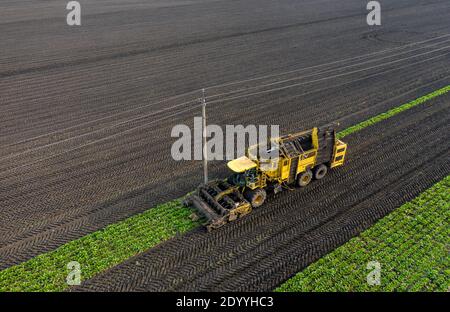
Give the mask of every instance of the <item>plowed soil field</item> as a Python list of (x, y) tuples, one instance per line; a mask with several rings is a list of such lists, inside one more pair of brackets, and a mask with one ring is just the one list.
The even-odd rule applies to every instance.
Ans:
[[(171, 129), (176, 124), (192, 124), (193, 116), (200, 116), (196, 103), (201, 88), (207, 88), (209, 122), (216, 124), (280, 124), (282, 132), (291, 132), (335, 121), (343, 129), (450, 83), (450, 8), (447, 0), (402, 0), (383, 3), (381, 27), (369, 27), (366, 22), (366, 3), (355, 0), (340, 3), (330, 0), (259, 0), (129, 1), (107, 0), (82, 3), (82, 26), (70, 27), (65, 24), (65, 4), (60, 1), (6, 1), (0, 2), (0, 269), (4, 269), (56, 248), (68, 242), (191, 191), (201, 182), (201, 161), (176, 162), (171, 157)], [(252, 215), (211, 234), (199, 229), (160, 245), (83, 284), (82, 290), (269, 290), (316, 259), (338, 246), (449, 173), (449, 98), (447, 94), (345, 138), (350, 147), (346, 166), (304, 190), (281, 193)], [(226, 174), (224, 162), (212, 162), (210, 176), (219, 177)]]

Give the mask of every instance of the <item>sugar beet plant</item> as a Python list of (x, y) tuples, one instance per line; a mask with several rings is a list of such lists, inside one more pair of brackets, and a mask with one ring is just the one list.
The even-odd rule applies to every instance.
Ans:
[[(200, 225), (202, 220), (192, 221), (189, 217), (192, 211), (182, 206), (180, 198), (152, 208), (143, 213), (111, 225), (103, 229), (68, 243), (50, 252), (40, 255), (25, 262), (8, 268), (0, 272), (0, 291), (59, 291), (67, 288), (66, 277), (68, 273), (67, 264), (72, 261), (80, 262), (82, 280), (90, 278), (102, 271), (107, 269), (174, 236), (178, 233), (184, 233)], [(337, 134), (341, 138), (370, 126), (371, 125), (391, 117), (413, 107), (426, 102), (450, 91), (449, 85), (350, 127)], [(362, 253), (355, 247), (356, 254)], [(324, 280), (324, 285), (328, 285)]]
[(30, 260), (2, 271), (0, 271), (0, 291), (60, 291), (67, 288), (66, 278), (68, 274), (67, 264), (72, 261), (80, 262), (82, 280), (87, 279), (125, 260), (174, 236), (178, 233), (183, 233), (199, 225), (199, 222), (194, 222), (189, 219), (190, 209), (182, 207), (180, 200), (175, 200), (168, 203), (160, 205), (141, 214), (137, 215), (71, 242), (64, 245), (54, 251), (40, 255)]
[[(403, 205), (357, 237), (315, 262), (280, 286), (276, 291), (449, 291), (450, 269), (449, 246), (450, 228), (448, 223), (450, 218), (450, 175), (413, 200)], [(372, 285), (367, 282), (367, 276), (369, 272), (366, 264), (372, 261), (376, 261), (381, 264), (380, 277), (380, 285)]]

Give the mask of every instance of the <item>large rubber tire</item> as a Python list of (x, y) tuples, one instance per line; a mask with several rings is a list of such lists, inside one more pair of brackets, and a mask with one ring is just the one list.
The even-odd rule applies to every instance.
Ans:
[(308, 185), (311, 182), (313, 175), (311, 171), (311, 170), (308, 169), (308, 170), (298, 175), (296, 184), (300, 187), (304, 187)]
[(326, 165), (322, 164), (318, 166), (314, 169), (314, 178), (317, 180), (319, 180), (323, 178), (327, 173), (328, 169)]
[(258, 189), (254, 190), (246, 190), (244, 193), (244, 197), (249, 201), (253, 208), (257, 208), (261, 206), (265, 202), (267, 195), (266, 191), (263, 189)]

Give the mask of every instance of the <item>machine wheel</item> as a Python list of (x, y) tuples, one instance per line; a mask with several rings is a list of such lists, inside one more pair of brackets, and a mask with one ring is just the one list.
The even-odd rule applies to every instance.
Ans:
[(244, 196), (250, 203), (253, 208), (255, 208), (259, 207), (265, 202), (267, 194), (265, 190), (263, 189), (258, 189), (254, 190), (248, 190), (244, 192)]
[(321, 179), (327, 174), (327, 170), (328, 170), (327, 166), (323, 164), (322, 164), (318, 166), (314, 169), (314, 177), (316, 180), (320, 180)]
[(308, 169), (308, 170), (304, 172), (299, 175), (298, 174), (297, 181), (297, 186), (301, 187), (305, 187), (306, 186), (311, 182), (313, 175), (311, 171), (311, 170)]

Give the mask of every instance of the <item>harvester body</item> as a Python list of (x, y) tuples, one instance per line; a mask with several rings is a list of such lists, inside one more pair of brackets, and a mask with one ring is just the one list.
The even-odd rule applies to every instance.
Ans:
[(208, 230), (212, 230), (247, 214), (264, 203), (266, 199), (268, 190), (276, 193), (286, 188), (291, 189), (292, 184), (303, 187), (309, 184), (312, 179), (322, 179), (330, 168), (334, 168), (343, 165), (347, 148), (347, 144), (336, 138), (335, 130), (332, 125), (326, 126), (271, 139), (277, 148), (276, 158), (265, 158), (259, 155), (260, 145), (251, 146), (247, 150), (246, 155), (231, 161), (227, 164), (233, 174), (224, 180), (215, 180), (199, 186), (195, 193), (185, 199), (185, 206), (194, 206), (201, 216), (206, 218), (206, 226)]

